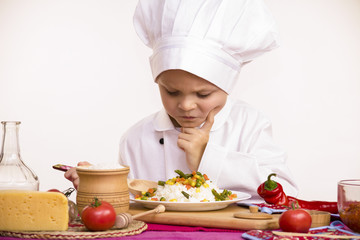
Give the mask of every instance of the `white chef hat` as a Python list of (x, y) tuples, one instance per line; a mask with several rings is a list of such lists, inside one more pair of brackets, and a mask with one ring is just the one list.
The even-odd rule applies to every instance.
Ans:
[(256, 57), (278, 46), (277, 41), (277, 33), (274, 20), (262, 0), (140, 0), (135, 10), (134, 19), (135, 30), (143, 42), (149, 47), (153, 49), (153, 53), (150, 57), (150, 64), (154, 80), (164, 71), (172, 69), (179, 69), (187, 71), (209, 81), (229, 93), (234, 86), (242, 66)]

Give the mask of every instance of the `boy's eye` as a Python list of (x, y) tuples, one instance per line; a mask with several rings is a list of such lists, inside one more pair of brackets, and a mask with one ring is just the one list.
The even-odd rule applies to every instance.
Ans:
[(208, 97), (211, 93), (197, 93), (197, 96), (200, 98), (204, 98)]
[(167, 90), (167, 93), (171, 96), (176, 96), (180, 93), (177, 91), (171, 91)]

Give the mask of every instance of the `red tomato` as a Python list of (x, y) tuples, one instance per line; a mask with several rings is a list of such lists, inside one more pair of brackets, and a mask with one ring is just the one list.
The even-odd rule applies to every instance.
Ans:
[(82, 210), (81, 218), (86, 228), (92, 231), (101, 231), (110, 229), (115, 223), (116, 217), (116, 213), (114, 207), (109, 203), (105, 201), (99, 201), (95, 196), (94, 201), (94, 202), (87, 206)]
[(310, 227), (311, 227), (312, 219), (310, 214), (306, 211), (302, 209), (291, 209), (281, 214), (281, 215), (279, 219), (279, 224), (281, 229), (286, 232), (291, 232), (306, 233), (308, 232)]
[(63, 193), (57, 189), (50, 189), (46, 191), (49, 192), (56, 192)]

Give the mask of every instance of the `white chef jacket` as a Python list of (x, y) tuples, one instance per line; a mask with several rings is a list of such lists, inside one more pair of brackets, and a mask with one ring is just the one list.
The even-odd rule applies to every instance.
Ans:
[[(279, 182), (283, 187), (286, 194), (292, 196), (297, 196), (297, 187), (286, 164), (286, 153), (275, 144), (272, 137), (271, 123), (265, 116), (244, 102), (228, 98), (224, 107), (215, 115), (214, 122), (210, 132), (209, 140), (201, 160), (198, 171), (208, 176), (219, 188), (245, 192), (252, 195), (252, 200), (261, 199), (256, 192), (259, 185), (266, 180), (269, 173), (276, 173), (277, 177), (273, 179)], [(175, 128), (164, 109), (147, 117), (130, 128), (123, 136), (120, 143), (120, 164), (130, 166), (129, 178), (147, 179), (155, 181), (168, 179), (177, 175), (174, 171), (178, 169), (186, 173), (192, 173), (186, 163), (185, 152), (177, 146), (179, 130)]]

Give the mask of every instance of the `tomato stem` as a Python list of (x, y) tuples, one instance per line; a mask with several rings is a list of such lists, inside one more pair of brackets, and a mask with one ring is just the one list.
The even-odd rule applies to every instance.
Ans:
[(300, 206), (298, 201), (294, 201), (296, 202), (291, 202), (291, 208), (292, 210), (299, 209), (300, 209)]
[(96, 197), (94, 197), (94, 201), (91, 205), (93, 206), (91, 207), (99, 207), (101, 205), (101, 201)]

